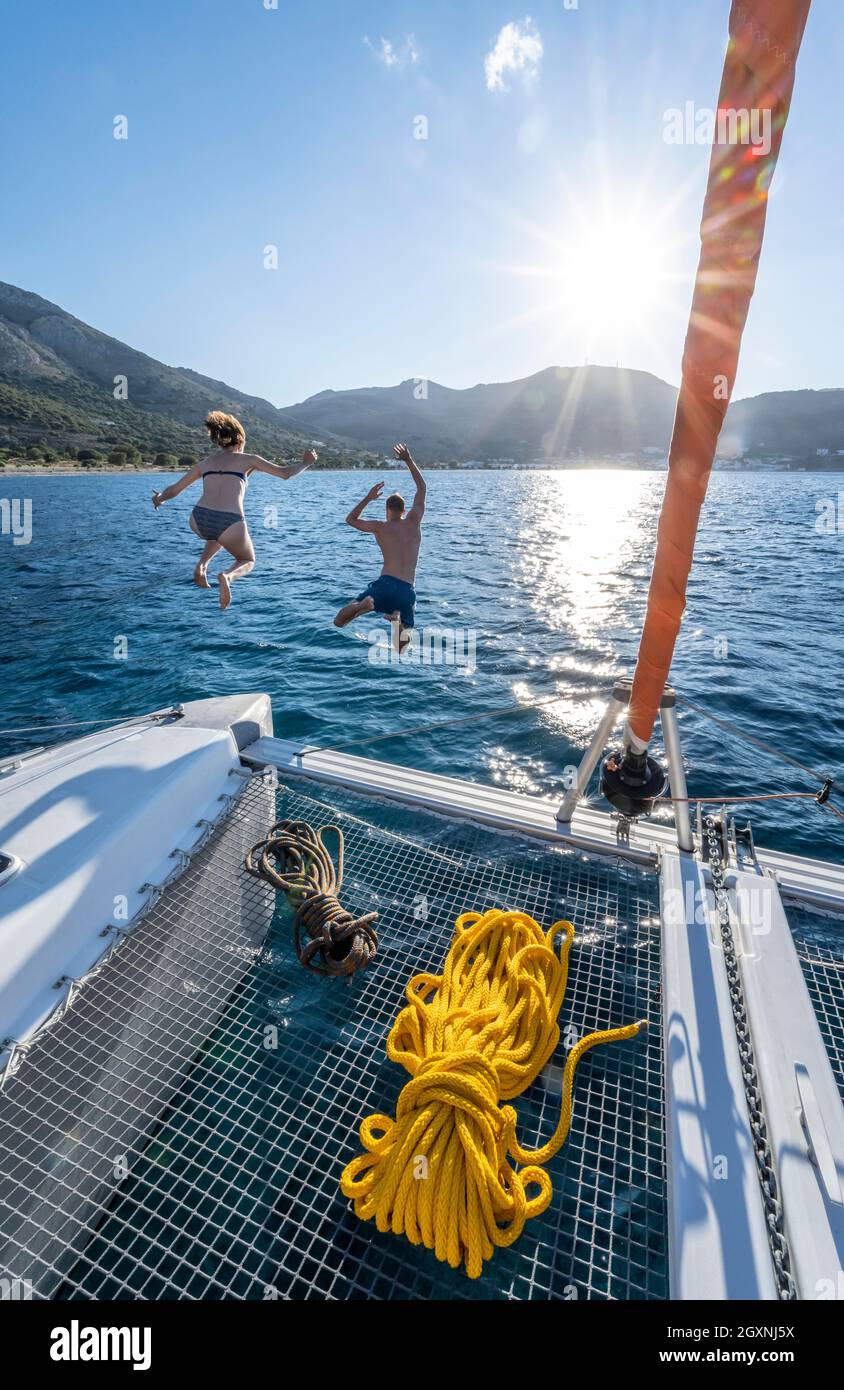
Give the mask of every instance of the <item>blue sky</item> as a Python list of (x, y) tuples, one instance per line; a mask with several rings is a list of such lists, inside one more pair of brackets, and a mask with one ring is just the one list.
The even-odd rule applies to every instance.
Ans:
[[(708, 157), (706, 147), (665, 143), (665, 111), (716, 104), (729, 0), (538, 0), (390, 0), (277, 0), (151, 0), (117, 3), (112, 0), (5, 0), (0, 140), (5, 196), (0, 241), (0, 278), (42, 294), (84, 320), (173, 365), (188, 366), (285, 406), (323, 389), (388, 384), (419, 376), (456, 386), (522, 377), (553, 363), (623, 362), (677, 382)], [(844, 4), (816, 0), (801, 56), (795, 102), (769, 212), (769, 229), (735, 394), (802, 387), (842, 386), (844, 193), (841, 151), (844, 146)], [(117, 115), (128, 117), (128, 140), (112, 138)], [(278, 246), (278, 270), (263, 267), (267, 245)]]

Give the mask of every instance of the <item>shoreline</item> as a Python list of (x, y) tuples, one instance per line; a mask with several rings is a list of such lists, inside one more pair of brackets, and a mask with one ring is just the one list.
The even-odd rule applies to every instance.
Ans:
[(28, 465), (24, 467), (6, 464), (0, 471), (0, 476), (40, 476), (44, 475), (63, 476), (127, 475), (136, 474), (140, 476), (165, 476), (171, 474), (173, 470), (149, 468), (122, 468), (112, 467), (87, 469), (82, 467), (73, 468), (72, 464), (60, 465)]
[[(144, 467), (114, 467), (86, 468), (69, 464), (61, 466), (29, 464), (21, 467), (7, 464), (0, 468), (0, 479), (7, 477), (21, 478), (50, 476), (66, 478), (108, 476), (168, 477), (181, 476), (179, 470)], [(627, 465), (610, 460), (590, 464), (509, 466), (491, 465), (471, 468), (463, 465), (425, 466), (429, 473), (505, 472), (510, 473), (567, 473), (589, 471), (612, 471), (629, 473), (646, 472), (668, 473), (666, 464)], [(821, 473), (830, 475), (844, 473), (844, 460), (838, 467), (790, 467), (758, 465), (715, 467), (712, 472), (737, 475), (754, 473)], [(327, 467), (310, 471), (321, 473), (340, 473), (345, 474), (368, 473), (403, 473), (401, 469), (374, 464), (365, 468)]]
[[(72, 465), (28, 465), (23, 468), (8, 464), (0, 468), (0, 479), (4, 476), (24, 477), (31, 476), (74, 477), (85, 476), (124, 476), (179, 477), (185, 470), (161, 469), (152, 467), (140, 468), (129, 467), (123, 468), (113, 466), (94, 468), (73, 467)], [(311, 470), (317, 472), (348, 473), (378, 471), (374, 464), (372, 469), (334, 468), (326, 468)], [(401, 469), (385, 469), (380, 470), (399, 473)], [(462, 471), (448, 469), (436, 471)]]

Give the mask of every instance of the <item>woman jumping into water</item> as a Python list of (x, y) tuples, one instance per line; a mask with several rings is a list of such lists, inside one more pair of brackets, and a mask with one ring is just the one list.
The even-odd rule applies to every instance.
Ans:
[(222, 548), (231, 553), (234, 563), (218, 575), (221, 610), (229, 607), (232, 597), (231, 586), (233, 581), (249, 574), (255, 564), (255, 555), (244, 512), (244, 497), (250, 474), (257, 471), (285, 480), (296, 476), (317, 461), (317, 455), (313, 449), (306, 450), (301, 463), (287, 467), (279, 466), (259, 456), (245, 453), (246, 431), (235, 417), (216, 410), (208, 415), (205, 423), (216, 451), (187, 471), (178, 482), (152, 495), (155, 510), (199, 480), (203, 481), (203, 494), (190, 516), (189, 526), (206, 543), (194, 573), (194, 581), (199, 587), (211, 588), (206, 573), (209, 562)]

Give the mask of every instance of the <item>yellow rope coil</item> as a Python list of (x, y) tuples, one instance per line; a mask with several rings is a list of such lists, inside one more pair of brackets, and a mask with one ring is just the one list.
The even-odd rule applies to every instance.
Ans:
[[(552, 1197), (551, 1181), (543, 1167), (565, 1143), (571, 1121), (573, 1077), (579, 1060), (595, 1045), (634, 1037), (645, 1022), (589, 1034), (572, 1047), (565, 1063), (560, 1120), (552, 1137), (539, 1150), (524, 1150), (516, 1139), (516, 1110), (498, 1102), (514, 1098), (533, 1082), (554, 1051), (561, 1036), (557, 1020), (565, 992), (574, 927), (568, 922), (557, 922), (546, 932), (525, 913), (494, 910), (461, 915), (441, 976), (425, 973), (414, 976), (405, 988), (408, 1005), (399, 1012), (387, 1040), (387, 1055), (411, 1073), (397, 1103), (396, 1118), (374, 1113), (361, 1123), (360, 1138), (366, 1152), (353, 1159), (341, 1174), (340, 1187), (359, 1217), (435, 1251), (437, 1258), (477, 1279), (496, 1246), (507, 1247), (519, 1237), (527, 1220), (545, 1211)], [(553, 948), (554, 936), (563, 931), (559, 958)]]

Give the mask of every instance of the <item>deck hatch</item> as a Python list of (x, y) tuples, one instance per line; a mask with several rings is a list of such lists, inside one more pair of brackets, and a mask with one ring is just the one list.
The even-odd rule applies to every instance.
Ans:
[(12, 879), (21, 867), (21, 860), (16, 856), (0, 851), (0, 886)]

